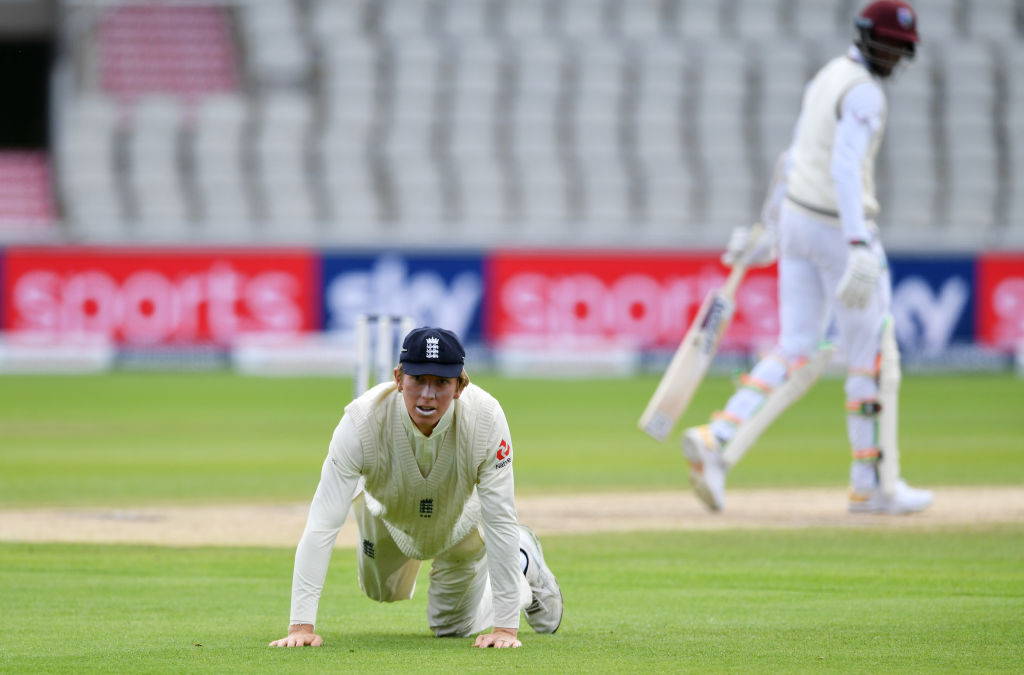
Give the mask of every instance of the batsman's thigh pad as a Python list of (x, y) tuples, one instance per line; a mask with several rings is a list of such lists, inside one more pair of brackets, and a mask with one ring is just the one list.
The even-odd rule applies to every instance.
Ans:
[(360, 492), (353, 500), (352, 511), (358, 526), (360, 539), (358, 547), (358, 575), (360, 586), (367, 596), (379, 602), (392, 602), (410, 599), (414, 592), (421, 561), (409, 558), (398, 548), (383, 522), (366, 509), (364, 493)]
[(781, 413), (805, 394), (821, 374), (831, 357), (833, 349), (832, 345), (824, 345), (802, 364), (791, 369), (785, 381), (779, 386), (771, 390), (761, 405), (736, 431), (723, 450), (723, 457), (728, 467), (734, 466), (765, 430)]
[(438, 637), (451, 636), (468, 636), (490, 628), (494, 623), (493, 602), (484, 543), (478, 530), (474, 529), (459, 543), (433, 560), (430, 572), (430, 584), (428, 594), (428, 619), (430, 627)]

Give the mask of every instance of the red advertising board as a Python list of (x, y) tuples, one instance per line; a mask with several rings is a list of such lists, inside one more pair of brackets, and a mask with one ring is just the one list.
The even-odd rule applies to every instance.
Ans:
[(977, 264), (977, 338), (980, 343), (1002, 348), (1013, 348), (1024, 339), (1024, 254), (987, 254), (979, 257)]
[(296, 333), (319, 328), (317, 264), (311, 252), (296, 250), (183, 250), (119, 248), (14, 248), (5, 249), (2, 282), (3, 330), (18, 333), (40, 333), (58, 335), (99, 332), (127, 345), (226, 344), (241, 333)]
[[(487, 311), (485, 329), (488, 339), (494, 342), (512, 338), (537, 338), (598, 337), (624, 340), (643, 348), (676, 348), (707, 292), (723, 283), (729, 271), (719, 263), (717, 254), (610, 253), (498, 252), (489, 261)], [(723, 348), (748, 347), (775, 339), (778, 331), (776, 270), (774, 266), (752, 271), (737, 293), (737, 313), (723, 341)]]

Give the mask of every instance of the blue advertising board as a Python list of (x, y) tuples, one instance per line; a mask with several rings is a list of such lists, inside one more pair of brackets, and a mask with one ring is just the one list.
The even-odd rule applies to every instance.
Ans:
[(974, 256), (924, 257), (910, 257), (898, 256), (890, 259), (893, 287), (893, 300), (892, 307), (898, 339), (902, 350), (909, 355), (935, 356), (941, 353), (952, 345), (972, 343), (975, 339), (976, 279), (975, 271), (976, 261)]
[(484, 257), (476, 254), (434, 254), (378, 251), (355, 253), (325, 253), (322, 258), (322, 312), (325, 330), (343, 332), (353, 331), (355, 318), (362, 313), (397, 314), (412, 317), (418, 325), (434, 325), (454, 330), (467, 344), (483, 341), (481, 316), (485, 293)]

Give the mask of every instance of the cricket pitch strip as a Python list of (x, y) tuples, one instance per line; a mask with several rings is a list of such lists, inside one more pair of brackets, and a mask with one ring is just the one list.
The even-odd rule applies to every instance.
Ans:
[[(921, 513), (903, 516), (855, 515), (846, 513), (846, 494), (843, 488), (731, 490), (724, 513), (709, 513), (688, 489), (675, 492), (598, 493), (550, 496), (521, 496), (516, 499), (520, 520), (541, 535), (583, 534), (600, 532), (746, 530), (824, 528), (936, 530), (946, 528), (983, 528), (1001, 524), (1024, 523), (1024, 488), (1013, 486), (990, 487), (937, 487), (934, 506)], [(168, 546), (244, 546), (295, 547), (302, 532), (309, 503), (266, 505), (250, 504), (142, 506), (138, 507), (69, 507), (0, 509), (0, 541), (129, 544)], [(357, 529), (351, 518), (343, 526), (336, 545), (353, 548), (357, 540)]]

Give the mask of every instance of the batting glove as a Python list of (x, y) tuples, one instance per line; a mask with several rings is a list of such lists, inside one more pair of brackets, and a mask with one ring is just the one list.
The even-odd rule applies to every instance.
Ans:
[(850, 245), (846, 268), (837, 288), (837, 297), (846, 306), (852, 309), (862, 309), (867, 306), (876, 288), (881, 272), (881, 261), (868, 245), (858, 243)]
[(748, 265), (754, 267), (770, 265), (777, 259), (777, 235), (774, 229), (756, 225), (752, 226), (737, 226), (732, 231), (725, 252), (721, 255), (721, 260), (724, 265), (731, 267), (741, 260), (746, 258)]

